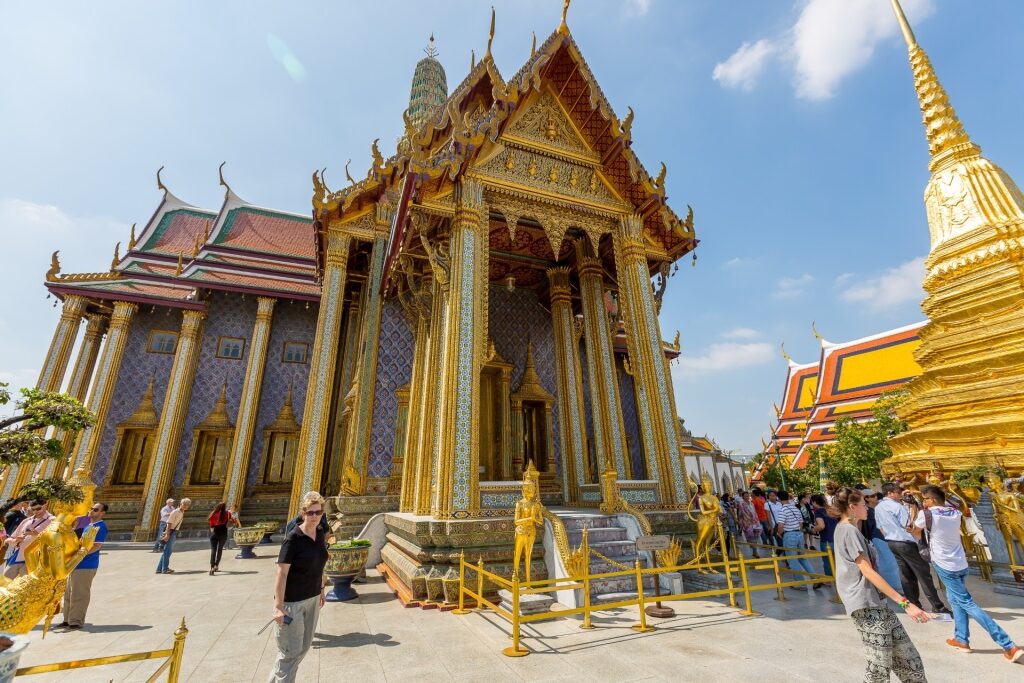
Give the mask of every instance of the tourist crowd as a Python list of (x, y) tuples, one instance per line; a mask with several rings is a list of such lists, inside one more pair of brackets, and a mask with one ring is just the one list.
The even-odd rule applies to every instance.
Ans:
[[(721, 517), (728, 547), (733, 547), (732, 539), (747, 541), (750, 557), (759, 558), (764, 550), (787, 558), (788, 568), (802, 576), (815, 574), (803, 551), (816, 549), (830, 554), (821, 558), (821, 574), (834, 577), (836, 591), (859, 633), (867, 651), (866, 681), (888, 681), (892, 672), (902, 681), (927, 681), (920, 656), (885, 597), (907, 612), (913, 622), (922, 623), (939, 615), (951, 615), (955, 633), (945, 643), (959, 652), (971, 652), (969, 622), (973, 618), (1002, 650), (1004, 658), (1013, 664), (1024, 659), (1023, 651), (974, 600), (966, 586), (968, 564), (961, 537), (961, 512), (938, 486), (925, 486), (919, 491), (908, 490), (897, 483), (884, 483), (877, 492), (861, 484), (851, 490), (829, 482), (823, 493), (801, 494), (795, 498), (789, 492), (758, 489), (721, 495)], [(942, 602), (933, 579), (933, 571), (945, 588), (948, 606)], [(922, 591), (931, 611), (924, 612), (921, 601)], [(811, 590), (824, 589), (825, 583), (813, 583)], [(809, 590), (801, 584), (791, 590)]]

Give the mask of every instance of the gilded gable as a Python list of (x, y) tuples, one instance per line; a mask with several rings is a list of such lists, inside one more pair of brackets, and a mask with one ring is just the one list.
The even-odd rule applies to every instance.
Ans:
[(522, 115), (512, 122), (502, 137), (536, 145), (542, 148), (556, 150), (596, 160), (595, 154), (584, 141), (569, 120), (550, 89), (544, 89)]

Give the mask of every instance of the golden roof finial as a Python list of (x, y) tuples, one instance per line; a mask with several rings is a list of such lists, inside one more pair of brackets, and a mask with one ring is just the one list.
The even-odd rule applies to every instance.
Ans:
[(134, 250), (136, 243), (136, 225), (134, 222), (131, 227), (129, 240), (128, 245), (128, 251)]
[(192, 258), (194, 259), (198, 257), (200, 249), (200, 236), (198, 233), (195, 237), (192, 254)]
[(345, 164), (344, 171), (345, 169), (345, 174), (347, 179), (350, 184), (354, 185), (356, 182), (350, 174), (349, 170), (349, 166), (352, 160), (348, 159)]
[(157, 174), (157, 185), (158, 189), (163, 191), (167, 194), (169, 192), (168, 188), (162, 183), (161, 177), (161, 173), (165, 166), (161, 166), (158, 170), (156, 176)]
[(226, 194), (234, 193), (230, 187), (226, 181), (223, 174), (223, 168), (226, 164), (226, 160), (218, 166), (219, 184), (226, 188)]
[(535, 30), (532, 34), (531, 55), (531, 57), (535, 55), (536, 51), (536, 35)]
[(476, 63), (475, 56), (475, 50), (471, 49), (471, 64), (470, 71), (472, 71), (475, 67)]
[(115, 247), (110, 269), (113, 273), (120, 261), (120, 256), (119, 251), (121, 242), (116, 242)]
[(784, 342), (780, 345), (782, 356), (785, 360), (789, 362), (793, 362), (793, 360), (791, 356), (787, 353), (784, 347)]
[(495, 32), (495, 10), (492, 4), (491, 11), (491, 20), (490, 25), (489, 36), (486, 49), (485, 58), (492, 56), (491, 48)]
[(176, 269), (174, 274), (176, 277), (181, 275), (183, 268), (183, 262), (184, 256), (183, 251), (180, 250), (177, 264)]
[(940, 83), (927, 54), (918, 44), (901, 6), (898, 0), (891, 0), (893, 8), (908, 46), (909, 59), (914, 79), (914, 85), (918, 96), (931, 157), (930, 169), (934, 171), (959, 146), (971, 156), (980, 154), (980, 150), (972, 142), (949, 101), (948, 95)]
[(208, 242), (210, 238), (211, 234), (211, 221), (208, 219), (206, 222), (205, 227), (204, 238), (204, 242)]
[(818, 341), (822, 341), (823, 339), (822, 335), (817, 331), (815, 321), (813, 321), (811, 326), (813, 335)]
[(567, 36), (570, 32), (567, 23), (567, 14), (571, 0), (564, 0), (560, 24), (557, 30), (558, 34)]
[(51, 264), (45, 275), (46, 281), (56, 281), (61, 271), (61, 266), (59, 260), (59, 250), (53, 252), (51, 258)]

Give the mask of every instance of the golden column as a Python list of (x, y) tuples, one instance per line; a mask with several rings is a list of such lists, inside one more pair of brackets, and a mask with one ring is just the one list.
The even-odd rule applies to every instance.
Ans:
[[(77, 295), (69, 295), (64, 299), (63, 307), (38, 379), (36, 388), (45, 392), (56, 392), (60, 390), (66, 369), (77, 334), (81, 318), (85, 311), (87, 301), (84, 297)], [(9, 468), (3, 487), (4, 500), (13, 492), (18, 491), (37, 469), (37, 464), (28, 463), (22, 466)]]
[(360, 339), (357, 349), (359, 360), (353, 380), (355, 394), (348, 425), (349, 435), (346, 442), (344, 469), (342, 473), (343, 493), (354, 495), (364, 495), (367, 474), (378, 361), (380, 328), (383, 303), (381, 288), (384, 262), (387, 250), (387, 238), (391, 214), (391, 206), (385, 202), (378, 202), (375, 208), (375, 230), (365, 294)]
[[(438, 408), (438, 397), (441, 384), (443, 351), (448, 311), (447, 304), (449, 285), (447, 264), (432, 258), (433, 277), (430, 322), (428, 332), (428, 344), (424, 354), (427, 360), (422, 370), (423, 390), (418, 404), (421, 415), (415, 452), (416, 468), (414, 512), (419, 515), (429, 515), (431, 511), (438, 448), (437, 425), (441, 412)], [(447, 251), (447, 235), (444, 235), (436, 247)]]
[(1024, 236), (1024, 196), (1012, 178), (985, 157), (966, 132), (937, 77), (926, 53), (919, 45), (897, 1), (892, 2), (905, 38), (931, 157), (929, 168), (931, 175), (924, 194), (931, 241), (924, 283), (926, 294), (922, 307), (930, 320), (920, 332), (921, 343), (914, 355), (923, 372), (908, 384), (909, 399), (898, 411), (910, 428), (890, 441), (894, 456), (883, 465), (888, 471), (927, 472), (935, 459), (947, 470), (987, 464), (1002, 464), (1015, 476), (1024, 469)]
[(616, 269), (619, 288), (619, 303), (625, 319), (630, 363), (639, 403), (638, 407), (648, 476), (658, 481), (661, 502), (669, 504), (681, 501), (687, 490), (679, 445), (674, 397), (665, 359), (660, 327), (657, 316), (644, 243), (642, 218), (636, 214), (622, 218), (619, 232), (614, 235)]
[(95, 379), (86, 406), (97, 415), (95, 424), (82, 431), (78, 438), (73, 464), (69, 469), (74, 472), (83, 466), (91, 477), (92, 471), (112, 399), (131, 322), (137, 310), (137, 305), (132, 302), (115, 302), (106, 337), (95, 372)]
[(85, 311), (87, 301), (84, 297), (77, 295), (68, 295), (64, 301), (62, 311), (41, 371), (37, 384), (37, 389), (46, 392), (59, 391), (61, 387), (80, 324), (81, 318)]
[(320, 477), (325, 448), (340, 330), (351, 237), (331, 229), (328, 234), (326, 262), (322, 283), (322, 293), (305, 401), (289, 510), (291, 514), (297, 510), (303, 493), (320, 488)]
[[(107, 318), (100, 314), (90, 314), (86, 317), (88, 321), (80, 349), (71, 373), (67, 394), (81, 401), (85, 400), (89, 385), (92, 379), (103, 336), (107, 327)], [(65, 455), (63, 458), (44, 461), (41, 473), (44, 477), (62, 476), (69, 460), (77, 435), (76, 433), (61, 433), (60, 437)]]
[(438, 519), (470, 517), (479, 507), (479, 440), (477, 430), (480, 391), (479, 376), (487, 340), (488, 213), (483, 200), (483, 185), (474, 178), (463, 177), (455, 188), (455, 212), (450, 241), (449, 293), (446, 303), (447, 313), (444, 333), (441, 338), (442, 350), (441, 376), (437, 402), (438, 418), (435, 430), (437, 447), (432, 514)]
[[(426, 421), (427, 412), (423, 400), (429, 376), (430, 364), (426, 362), (430, 352), (430, 316), (428, 310), (421, 310), (417, 303), (412, 308), (415, 318), (415, 342), (409, 396), (409, 407), (406, 436), (404, 443), (403, 464), (399, 505), (400, 512), (414, 512), (416, 507), (416, 497), (417, 475), (421, 453), (418, 447), (421, 427)], [(426, 273), (421, 286), (425, 289), (432, 287), (432, 277)]]
[(159, 511), (171, 488), (175, 466), (180, 449), (184, 421), (188, 411), (202, 340), (202, 332), (207, 312), (200, 310), (184, 310), (178, 343), (173, 360), (159, 421), (154, 436), (154, 445), (148, 469), (145, 486), (145, 501), (140, 521), (133, 533), (134, 540), (151, 540), (159, 523)]
[(252, 441), (260, 402), (262, 381), (265, 369), (266, 357), (272, 321), (272, 314), (276, 299), (269, 297), (258, 297), (256, 315), (236, 422), (235, 432), (228, 466), (223, 499), (229, 506), (234, 505), (241, 506), (252, 447)]
[(577, 241), (577, 267), (579, 275), (584, 327), (593, 431), (598, 463), (603, 467), (606, 462), (612, 461), (620, 479), (631, 479), (631, 467), (625, 451), (625, 437), (617, 377), (614, 366), (612, 342), (604, 298), (603, 266), (598, 259), (585, 254), (585, 245)]
[(566, 267), (558, 267), (547, 270), (550, 283), (551, 312), (554, 334), (556, 365), (558, 387), (556, 393), (560, 425), (561, 449), (567, 504), (579, 503), (579, 486), (590, 482), (592, 474), (588, 472), (584, 405), (583, 401), (582, 374), (569, 279), (571, 271)]

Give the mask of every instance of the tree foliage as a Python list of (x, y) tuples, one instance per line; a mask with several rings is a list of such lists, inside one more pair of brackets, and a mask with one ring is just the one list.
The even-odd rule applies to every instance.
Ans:
[[(818, 459), (817, 453), (812, 451), (807, 463), (806, 467), (794, 469), (784, 462), (778, 461), (769, 466), (762, 476), (760, 489), (786, 490), (795, 495), (806, 492), (811, 493), (820, 491)], [(775, 457), (772, 452), (756, 454), (751, 460), (751, 471), (755, 470), (758, 465), (768, 457)]]
[[(95, 423), (95, 415), (76, 399), (68, 395), (31, 389), (21, 389), (21, 398), (16, 403), (17, 412), (12, 416), (0, 420), (0, 467), (25, 463), (32, 463), (48, 458), (62, 457), (64, 453), (60, 439), (46, 438), (45, 431), (49, 426), (66, 433), (75, 433)], [(12, 400), (6, 383), (0, 382), (0, 405), (6, 405)]]
[(859, 483), (882, 478), (880, 463), (893, 455), (888, 439), (908, 429), (907, 425), (897, 415), (895, 410), (907, 400), (907, 391), (900, 389), (883, 393), (872, 407), (873, 419), (863, 422), (857, 422), (847, 418), (838, 419), (835, 427), (836, 441), (819, 449), (822, 458), (827, 468), (829, 478), (842, 485), (851, 486)]

